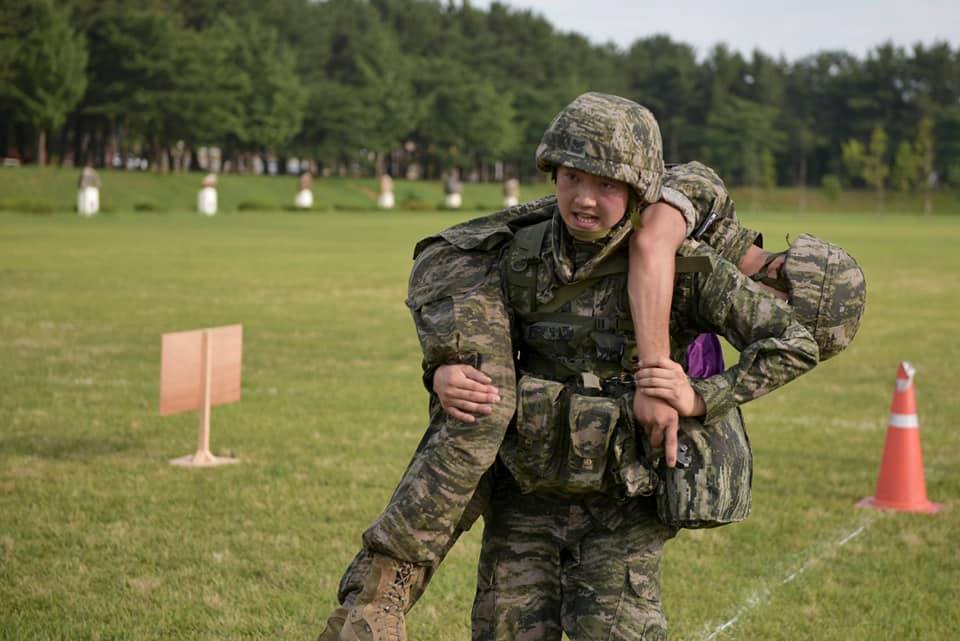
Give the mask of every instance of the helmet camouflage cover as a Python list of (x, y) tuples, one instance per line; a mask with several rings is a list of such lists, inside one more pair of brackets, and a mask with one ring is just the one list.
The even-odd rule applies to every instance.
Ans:
[(536, 161), (539, 169), (548, 172), (561, 165), (570, 167), (629, 184), (644, 202), (653, 203), (659, 200), (664, 167), (661, 135), (657, 121), (648, 109), (630, 100), (617, 96), (593, 92), (588, 92), (579, 96), (556, 115), (548, 126), (536, 151)]
[(821, 362), (844, 350), (853, 339), (859, 327), (866, 297), (865, 275), (856, 260), (840, 247), (808, 234), (801, 234), (788, 248), (781, 272), (788, 288), (789, 299), (799, 320), (810, 330), (819, 346)]

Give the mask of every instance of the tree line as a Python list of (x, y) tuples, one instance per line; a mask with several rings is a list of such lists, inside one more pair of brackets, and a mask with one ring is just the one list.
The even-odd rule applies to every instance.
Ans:
[(539, 14), (494, 3), (486, 10), (463, 3), (409, 0), (0, 0), (0, 122), (0, 151), (28, 162), (104, 166), (114, 158), (143, 155), (158, 169), (185, 168), (202, 147), (216, 146), (234, 170), (250, 170), (255, 154), (312, 159), (322, 171), (404, 174), (412, 164), (427, 178), (455, 167), (482, 178), (534, 174), (532, 153), (548, 120), (576, 95), (589, 89), (624, 95), (651, 108), (661, 125), (667, 162), (700, 159), (712, 165), (733, 185), (863, 186), (911, 189), (946, 181), (960, 186), (960, 53), (945, 43), (904, 48), (880, 43), (862, 59), (842, 51), (823, 51), (792, 62), (755, 51), (748, 57), (717, 44), (699, 60), (693, 47), (662, 34), (639, 39), (627, 48), (594, 44), (580, 34), (560, 32)]

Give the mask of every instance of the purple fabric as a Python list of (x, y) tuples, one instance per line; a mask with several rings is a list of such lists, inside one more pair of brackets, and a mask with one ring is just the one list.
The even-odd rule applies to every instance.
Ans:
[(706, 378), (724, 370), (724, 365), (721, 345), (716, 335), (711, 333), (702, 333), (689, 345), (687, 353), (688, 376), (695, 378)]

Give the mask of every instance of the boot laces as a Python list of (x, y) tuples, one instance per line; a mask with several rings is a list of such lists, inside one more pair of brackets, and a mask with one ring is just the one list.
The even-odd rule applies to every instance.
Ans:
[(405, 609), (406, 603), (408, 599), (409, 589), (414, 577), (414, 569), (413, 564), (406, 562), (397, 563), (398, 566), (393, 579), (389, 586), (387, 595), (390, 605), (385, 606), (385, 610), (389, 610), (391, 605), (395, 606), (402, 614)]

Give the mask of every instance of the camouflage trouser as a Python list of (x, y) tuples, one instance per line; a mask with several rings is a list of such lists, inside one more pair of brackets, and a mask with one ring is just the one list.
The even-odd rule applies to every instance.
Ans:
[[(422, 596), (436, 568), (463, 533), (471, 528), (473, 524), (485, 510), (489, 499), (490, 485), (488, 477), (484, 476), (478, 484), (465, 507), (461, 507), (457, 501), (457, 508), (451, 508), (449, 518), (453, 518), (456, 513), (460, 513), (459, 521), (445, 536), (434, 533), (429, 546), (429, 552), (436, 560), (427, 566), (427, 571), (420, 582), (412, 586), (410, 608)], [(338, 588), (338, 599), (340, 603), (349, 606), (362, 588), (370, 569), (370, 552), (364, 547), (359, 550), (342, 576)], [(432, 396), (430, 410), (431, 421), (417, 448), (416, 452), (402, 479), (416, 473), (410, 470), (428, 468), (431, 461), (419, 460), (436, 449), (427, 447), (433, 438), (444, 438), (442, 428), (448, 418), (436, 399)], [(394, 532), (384, 525), (375, 523), (377, 536), (386, 540), (403, 541), (411, 534), (402, 531)], [(402, 505), (413, 506), (416, 502), (403, 495), (403, 489), (409, 485), (402, 480), (391, 498), (388, 507)], [(384, 552), (395, 557), (395, 553)], [(385, 552), (381, 546), (378, 551)]]
[(472, 424), (461, 423), (445, 414), (434, 396), (431, 402), (431, 422), (423, 439), (387, 506), (363, 535), (364, 546), (341, 578), (339, 593), (340, 603), (348, 603), (362, 585), (369, 566), (370, 551), (430, 567), (423, 584), (414, 588), (415, 597), (422, 593), (431, 572), (438, 565), (463, 531), (469, 528), (483, 509), (482, 476), (492, 465), (516, 406), (516, 385), (509, 319), (504, 299), (496, 252), (462, 251), (441, 240), (426, 247), (418, 257), (411, 274), (408, 304), (412, 312), (428, 371), (437, 364), (463, 362), (476, 365), (491, 378), (502, 397), (491, 415), (480, 417)]
[(474, 641), (559, 641), (564, 632), (571, 641), (624, 640), (666, 640), (666, 622), (660, 607), (659, 567), (663, 545), (676, 531), (661, 523), (652, 512), (636, 511), (613, 530), (599, 524), (580, 501), (540, 493), (524, 494), (498, 486), (493, 495), (494, 505), (486, 518), (472, 621)]
[(742, 226), (736, 214), (735, 203), (730, 197), (722, 180), (713, 170), (699, 162), (694, 161), (669, 168), (664, 177), (664, 187), (677, 190), (688, 198), (694, 209), (695, 218), (691, 234), (712, 247), (732, 264), (738, 265), (750, 246), (755, 244), (762, 247), (763, 239), (761, 234)]
[(476, 365), (491, 378), (501, 397), (492, 414), (478, 418), (475, 423), (467, 424), (442, 414), (432, 416), (431, 433), (412, 461), (385, 509), (363, 535), (364, 546), (372, 551), (421, 565), (435, 565), (450, 546), (450, 538), (485, 471), (493, 464), (516, 404), (516, 382), (509, 321), (495, 252), (463, 252), (441, 241), (424, 250), (418, 258), (411, 276), (410, 295), (407, 302), (412, 311), (426, 362), (430, 364), (464, 362)]

